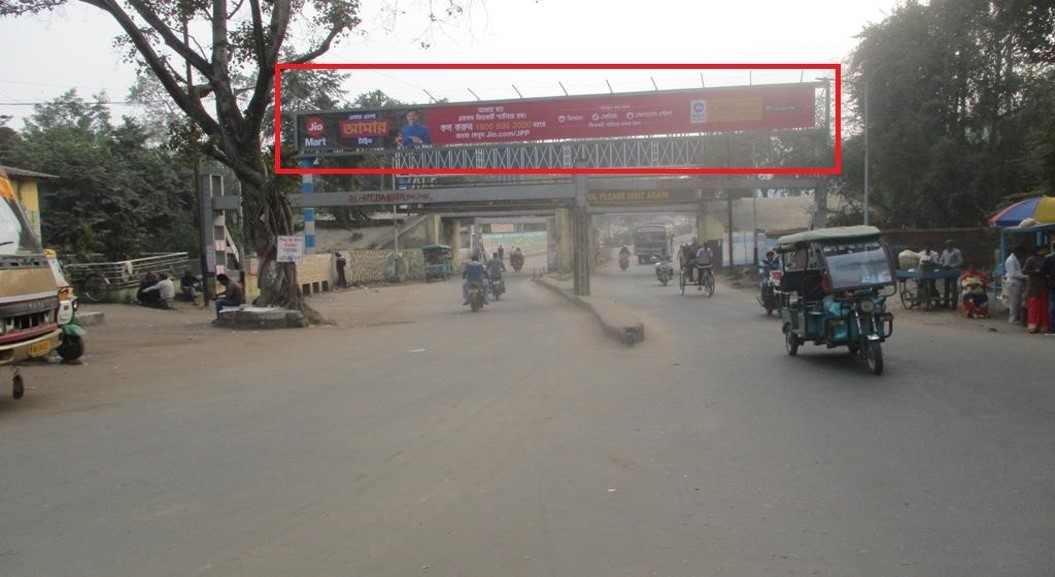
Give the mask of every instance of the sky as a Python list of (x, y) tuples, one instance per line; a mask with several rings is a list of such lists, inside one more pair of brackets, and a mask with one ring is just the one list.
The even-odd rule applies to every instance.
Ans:
[[(608, 1), (568, 0), (459, 0), (468, 8), (457, 21), (426, 33), (425, 0), (362, 0), (362, 28), (318, 61), (340, 63), (842, 63), (856, 44), (855, 36), (870, 23), (881, 22), (902, 0), (656, 0), (624, 4)], [(112, 40), (120, 31), (110, 17), (93, 7), (74, 1), (52, 13), (0, 20), (0, 53), (5, 54), (0, 83), (0, 115), (12, 115), (6, 125), (19, 130), (33, 103), (49, 100), (74, 87), (84, 97), (104, 90), (112, 102), (124, 101), (134, 76), (134, 66), (123, 61)], [(470, 89), (483, 99), (517, 98), (514, 84), (524, 97), (608, 93), (607, 79), (615, 93), (653, 89), (653, 79), (660, 89), (699, 87), (699, 72), (690, 70), (506, 71), (471, 72), (388, 70), (355, 74), (346, 85), (349, 97), (379, 88), (391, 96), (409, 103), (428, 103), (431, 96), (456, 102), (474, 100)], [(706, 71), (704, 81), (709, 86), (812, 80), (809, 72), (776, 72)], [(114, 104), (114, 116), (137, 112), (128, 105)], [(446, 0), (432, 0), (439, 7)]]

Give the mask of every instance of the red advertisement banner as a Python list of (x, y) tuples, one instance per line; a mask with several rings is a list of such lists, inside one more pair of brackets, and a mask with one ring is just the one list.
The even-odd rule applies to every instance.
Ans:
[(297, 115), (298, 147), (301, 152), (338, 148), (365, 149), (545, 141), (549, 140), (590, 139), (812, 128), (816, 123), (816, 83), (794, 85), (752, 86), (623, 94), (495, 101), (424, 106), (412, 109), (360, 110), (322, 112)]

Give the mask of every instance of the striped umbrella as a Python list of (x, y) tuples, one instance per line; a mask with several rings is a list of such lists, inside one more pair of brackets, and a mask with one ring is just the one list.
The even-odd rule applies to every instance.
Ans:
[(1000, 228), (1006, 228), (1017, 227), (1024, 219), (1031, 218), (1039, 225), (1055, 223), (1055, 197), (1049, 196), (1042, 196), (1021, 201), (1005, 208), (990, 218), (989, 223), (991, 227)]

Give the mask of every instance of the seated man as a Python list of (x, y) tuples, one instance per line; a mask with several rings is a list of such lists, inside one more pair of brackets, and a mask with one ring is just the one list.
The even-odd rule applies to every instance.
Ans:
[(216, 300), (216, 310), (218, 318), (222, 308), (228, 308), (239, 307), (245, 303), (245, 297), (244, 292), (241, 286), (238, 282), (231, 279), (225, 274), (220, 273), (216, 278), (217, 282), (226, 288), (224, 294)]
[(146, 292), (147, 289), (157, 284), (158, 278), (154, 272), (148, 272), (140, 283), (136, 295), (136, 304), (147, 306), (153, 305), (160, 297), (159, 293), (154, 291)]
[(161, 273), (157, 283), (142, 290), (141, 294), (145, 300), (141, 301), (147, 306), (151, 306), (156, 308), (171, 309), (171, 302), (175, 295), (175, 289), (173, 283), (167, 274)]
[(182, 298), (190, 302), (196, 302), (197, 296), (201, 290), (201, 281), (194, 275), (190, 269), (186, 269), (180, 280), (180, 291)]
[(463, 271), (463, 278), (465, 281), (463, 284), (463, 305), (469, 305), (469, 287), (470, 283), (475, 282), (480, 284), (483, 292), (484, 302), (488, 302), (487, 270), (483, 264), (479, 262), (479, 256), (473, 255), (471, 261), (467, 263)]
[(988, 307), (987, 284), (986, 276), (983, 272), (969, 266), (960, 278), (960, 283), (962, 298), (963, 313), (966, 318), (988, 318), (989, 314)]

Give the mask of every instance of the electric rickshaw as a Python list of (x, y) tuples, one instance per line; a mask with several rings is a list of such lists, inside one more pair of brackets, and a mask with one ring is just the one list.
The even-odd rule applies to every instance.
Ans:
[(879, 230), (871, 225), (817, 229), (782, 237), (778, 240), (777, 247), (783, 273), (778, 290), (783, 331), (788, 354), (794, 356), (802, 344), (809, 342), (829, 348), (845, 346), (867, 364), (870, 371), (879, 376), (883, 370), (882, 343), (893, 334), (893, 316), (887, 309), (887, 298), (896, 294), (896, 275), (889, 249), (881, 239)]
[(426, 282), (430, 282), (434, 279), (441, 279), (445, 280), (449, 279), (453, 272), (453, 257), (451, 248), (446, 245), (440, 245), (429, 245), (422, 247), (424, 259), (425, 277)]

